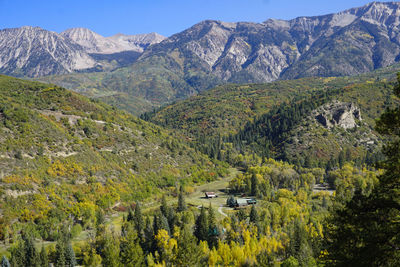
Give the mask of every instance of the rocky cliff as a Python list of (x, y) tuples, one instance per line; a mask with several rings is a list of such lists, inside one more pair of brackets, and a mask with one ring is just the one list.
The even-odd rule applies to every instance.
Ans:
[(337, 160), (341, 151), (346, 152), (354, 158), (365, 158), (379, 152), (382, 144), (382, 137), (377, 134), (366, 120), (362, 120), (360, 108), (352, 103), (339, 101), (335, 100), (320, 107), (314, 110), (309, 116), (305, 117), (299, 126), (292, 130), (289, 136), (291, 136), (283, 145), (289, 159), (295, 162), (297, 157), (307, 158), (320, 161)]
[[(138, 35), (120, 35), (106, 38), (88, 29), (82, 28), (78, 28), (70, 29), (59, 34), (55, 32), (49, 31), (36, 27), (25, 26), (25, 27), (0, 30), (0, 73), (16, 76), (20, 76), (37, 77), (56, 74), (63, 74), (80, 71), (99, 70), (119, 67), (131, 64), (138, 58), (137, 53), (142, 53), (144, 48), (154, 43), (162, 41), (164, 37), (155, 33)], [(113, 61), (124, 62), (122, 64), (114, 66), (110, 66), (109, 62)], [(97, 54), (108, 55), (103, 57), (96, 56)], [(137, 54), (127, 53), (122, 52), (134, 52)]]
[[(216, 21), (204, 21), (188, 29), (169, 38), (165, 41), (152, 47), (143, 54), (142, 61), (149, 57), (161, 56), (175, 58), (179, 57), (184, 67), (193, 70), (197, 68), (208, 71), (223, 81), (234, 82), (266, 82), (282, 78), (295, 78), (307, 76), (329, 76), (352, 75), (369, 71), (392, 64), (397, 61), (400, 53), (400, 30), (399, 26), (400, 2), (384, 3), (374, 2), (363, 7), (351, 9), (335, 14), (313, 17), (300, 17), (289, 21), (270, 19), (262, 23), (251, 23), (247, 22), (231, 23)], [(197, 60), (201, 63), (193, 66), (189, 63)], [(180, 63), (176, 59), (174, 63)]]
[(149, 46), (153, 44), (159, 43), (165, 39), (167, 38), (157, 33), (150, 33), (148, 34), (127, 35), (121, 34), (117, 34), (110, 37), (107, 37), (107, 40), (113, 41), (113, 42), (118, 44), (121, 48), (124, 51), (131, 51), (142, 52)]
[(353, 128), (357, 126), (357, 121), (362, 121), (360, 109), (352, 103), (345, 103), (337, 101), (334, 101), (325, 105), (314, 111), (312, 115), (315, 119), (318, 122), (322, 125), (327, 128), (331, 128), (337, 126), (341, 127), (345, 129), (349, 129)]
[(86, 52), (84, 48), (67, 38), (65, 38), (54, 32), (47, 31), (37, 27), (25, 26), (27, 27), (0, 30), (0, 72), (11, 74), (15, 76), (27, 76), (34, 77), (52, 74), (68, 73), (74, 71), (94, 67), (97, 63)]
[(143, 52), (146, 47), (152, 44), (160, 42), (165, 39), (165, 37), (156, 33), (133, 35), (129, 35), (119, 34), (109, 37), (104, 37), (88, 29), (84, 28), (73, 28), (65, 31), (61, 33), (61, 35), (72, 40), (80, 45), (86, 49), (86, 52), (91, 53), (110, 54), (117, 53), (125, 51)]

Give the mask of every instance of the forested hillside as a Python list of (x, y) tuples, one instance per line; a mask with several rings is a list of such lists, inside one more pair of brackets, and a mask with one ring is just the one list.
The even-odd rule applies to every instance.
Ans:
[(45, 240), (57, 240), (60, 227), (68, 220), (72, 227), (79, 225), (84, 229), (92, 227), (96, 224), (96, 214), (108, 210), (121, 202), (126, 206), (138, 199), (143, 200), (174, 189), (177, 184), (195, 184), (213, 180), (224, 174), (226, 165), (212, 161), (206, 156), (191, 149), (171, 132), (105, 105), (55, 86), (21, 80), (5, 76), (0, 76), (0, 234), (2, 240), (15, 238), (22, 228), (29, 227), (31, 233)]
[[(204, 14), (219, 14), (229, 19), (237, 10), (242, 18), (254, 18), (257, 12), (263, 16), (266, 7), (278, 16), (292, 16), (284, 3), (265, 1), (257, 3), (204, 3), (200, 1), (176, 1), (165, 3), (131, 1), (88, 3), (23, 3), (0, 0), (8, 29), (0, 29), (0, 73), (13, 76), (0, 75), (0, 267), (206, 267), (297, 267), (400, 266), (400, 2), (374, 2), (332, 14), (283, 20), (269, 19), (263, 22), (227, 22), (205, 19)], [(85, 28), (71, 28), (59, 33), (32, 26), (14, 27), (23, 21), (61, 30), (83, 22), (101, 32), (103, 36)], [(147, 34), (106, 36), (120, 30), (137, 31), (152, 31), (156, 22), (161, 23), (169, 38), (153, 33)], [(328, 10), (337, 10), (338, 3), (314, 3), (312, 12), (323, 6)], [(309, 7), (303, 2), (297, 3), (303, 12)], [(198, 19), (198, 23), (186, 29), (187, 25)]]
[[(337, 265), (358, 262), (357, 257), (366, 251), (355, 251), (346, 244), (346, 255), (337, 247), (341, 241), (341, 227), (346, 227), (351, 235), (346, 237), (349, 242), (358, 242), (361, 249), (370, 249), (370, 233), (376, 230), (360, 225), (360, 221), (350, 218), (347, 214), (357, 212), (358, 199), (365, 199), (372, 210), (378, 193), (388, 189), (380, 180), (396, 184), (384, 169), (396, 167), (390, 146), (384, 152), (388, 159), (386, 165), (374, 165), (381, 158), (365, 155), (382, 149), (378, 143), (373, 146), (376, 151), (350, 141), (365, 136), (376, 142), (388, 142), (381, 134), (397, 134), (396, 110), (386, 112), (379, 123), (379, 134), (372, 129), (373, 116), (382, 113), (385, 108), (398, 106), (398, 100), (390, 91), (399, 92), (393, 81), (358, 77), (357, 82), (322, 88), (336, 79), (311, 79), (313, 83), (303, 93), (300, 86), (294, 90), (287, 89), (287, 100), (264, 106), (260, 105), (241, 127), (224, 135), (223, 126), (215, 128), (216, 134), (209, 138), (193, 125), (186, 132), (184, 128), (172, 132), (96, 101), (88, 99), (59, 87), (0, 76), (2, 133), (1, 160), (2, 167), (1, 190), (1, 240), (0, 253), (4, 255), (2, 262), (14, 266), (46, 266), (50, 263), (71, 266), (301, 266)], [(262, 102), (270, 85), (285, 89), (295, 81), (266, 85), (231, 86), (245, 91), (242, 96)], [(337, 154), (326, 158), (309, 154), (321, 145), (323, 140), (347, 145), (331, 150)], [(395, 229), (380, 235), (379, 241), (384, 247), (381, 262), (395, 262), (397, 258), (390, 252), (385, 238), (395, 235)], [(221, 99), (234, 110), (237, 91), (222, 87)], [(200, 197), (203, 191), (217, 190), (211, 181), (221, 184), (214, 200)], [(394, 226), (390, 223), (377, 221), (380, 229)], [(317, 146), (301, 147), (311, 139)], [(205, 96), (201, 104), (214, 103)], [(377, 219), (372, 214), (365, 217), (372, 222)], [(389, 196), (384, 201), (398, 203)], [(353, 227), (363, 232), (360, 238)], [(385, 212), (387, 208), (378, 208), (378, 212)], [(285, 158), (293, 163), (288, 163), (278, 158)], [(389, 212), (397, 213), (394, 206)]]
[[(347, 153), (348, 160), (356, 160), (360, 164), (366, 161), (373, 162), (380, 158), (380, 150), (382, 139), (374, 130), (375, 120), (385, 109), (398, 103), (392, 92), (397, 67), (391, 67), (374, 73), (353, 77), (311, 78), (275, 82), (267, 84), (231, 85), (220, 86), (188, 99), (142, 115), (146, 119), (166, 127), (179, 130), (194, 141), (196, 147), (212, 157), (227, 160), (237, 153), (252, 153), (286, 160), (303, 166), (307, 160), (307, 166), (317, 166), (324, 167), (336, 162)], [(357, 123), (346, 129), (339, 123), (329, 127), (316, 119), (321, 112), (321, 107), (336, 102), (352, 104), (360, 114)], [(335, 108), (323, 115), (332, 118)]]

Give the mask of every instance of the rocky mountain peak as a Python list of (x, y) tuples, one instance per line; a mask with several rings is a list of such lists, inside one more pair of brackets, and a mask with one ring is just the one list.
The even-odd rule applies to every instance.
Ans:
[(70, 28), (72, 29), (68, 29), (63, 32), (60, 33), (60, 35), (71, 39), (77, 42), (87, 40), (99, 39), (103, 38), (105, 38), (100, 35), (86, 28)]
[(0, 72), (7, 73), (17, 76), (24, 74), (32, 77), (63, 73), (68, 73), (72, 71), (93, 67), (96, 63), (91, 57), (86, 54), (83, 48), (71, 40), (60, 35), (54, 32), (49, 31), (36, 27), (24, 26), (26, 27), (0, 30)]
[(73, 28), (65, 31), (61, 33), (61, 35), (72, 40), (80, 45), (85, 48), (88, 53), (94, 53), (109, 54), (119, 52), (125, 50), (116, 43), (88, 29), (84, 28)]
[[(125, 65), (116, 65), (116, 68), (130, 65), (135, 62), (140, 66), (140, 73), (143, 66), (149, 67), (144, 72), (152, 76), (156, 62), (163, 62), (164, 77), (169, 77), (172, 70), (182, 80), (178, 83), (175, 80), (169, 84), (183, 84), (185, 88), (190, 88), (191, 93), (209, 88), (213, 85), (226, 82), (241, 83), (262, 83), (282, 79), (293, 79), (302, 77), (317, 76), (325, 77), (360, 74), (390, 65), (400, 60), (400, 2), (374, 2), (362, 7), (354, 8), (334, 14), (309, 17), (300, 17), (290, 20), (269, 19), (263, 23), (240, 22), (232, 23), (213, 20), (206, 20), (168, 38), (162, 36), (156, 33), (133, 35), (118, 34), (110, 37), (105, 37), (85, 28), (68, 29), (60, 34), (33, 27), (24, 27), (14, 30), (2, 31), (0, 43), (0, 72), (15, 75), (19, 73), (30, 76), (38, 76), (50, 74), (49, 69), (55, 67), (46, 67), (47, 71), (38, 70), (37, 66), (40, 60), (39, 55), (35, 62), (27, 61), (29, 53), (33, 52), (31, 42), (22, 40), (36, 40), (35, 44), (40, 43), (42, 47), (37, 47), (37, 54), (44, 48), (51, 62), (70, 61), (69, 65), (55, 68), (52, 74), (59, 74), (92, 67), (103, 64), (99, 57), (107, 61), (104, 66), (113, 62), (114, 56), (108, 54), (119, 54), (119, 59)], [(73, 60), (66, 54), (61, 56), (67, 46), (76, 53)], [(135, 53), (132, 60), (121, 57)], [(132, 53), (119, 53), (128, 50)], [(60, 60), (54, 55), (60, 54)]]
[[(86, 28), (71, 28), (59, 34), (55, 32), (46, 30), (39, 27), (24, 26), (19, 28), (12, 28), (0, 30), (0, 73), (12, 75), (17, 77), (21, 76), (36, 77), (57, 74), (65, 74), (77, 71), (88, 71), (94, 68), (98, 69), (104, 66), (110, 68), (114, 66), (126, 65), (135, 61), (140, 53), (148, 46), (155, 43), (160, 42), (166, 38), (156, 33), (136, 35), (129, 36), (125, 35), (119, 35), (116, 37), (104, 37)], [(128, 51), (131, 53), (120, 54), (117, 53)]]
[[(147, 50), (141, 59), (145, 60), (152, 56), (159, 57), (161, 53), (167, 57), (173, 55), (181, 59), (187, 57), (192, 61), (196, 61), (195, 69), (210, 73), (224, 82), (268, 82), (279, 79), (291, 79), (309, 76), (329, 76), (352, 75), (370, 71), (393, 64), (400, 51), (400, 29), (395, 27), (400, 17), (397, 13), (400, 3), (383, 3), (375, 2), (368, 5), (343, 11), (335, 14), (309, 17), (299, 17), (288, 21), (275, 19), (270, 19), (262, 23), (241, 22), (235, 23), (229, 23), (213, 20), (205, 20), (180, 33), (173, 35), (152, 49)], [(368, 24), (379, 25), (383, 26), (373, 31), (369, 30)], [(352, 46), (353, 50), (346, 48)], [(381, 49), (376, 46), (386, 47)]]
[(364, 20), (374, 24), (384, 24), (397, 22), (396, 24), (398, 25), (398, 18), (400, 14), (400, 2), (373, 2), (359, 9), (363, 12), (362, 17), (360, 18)]
[(162, 42), (162, 41), (167, 38), (157, 33), (152, 32), (154, 33), (145, 34), (129, 35), (122, 34), (120, 33), (107, 38), (107, 39), (116, 43), (123, 49), (128, 50), (133, 50), (139, 52), (143, 52), (148, 46)]
[(43, 30), (43, 29), (37, 26), (33, 26), (25, 25), (27, 26), (23, 26), (19, 28), (14, 28), (17, 29), (18, 29), (22, 31), (30, 31), (39, 30)]

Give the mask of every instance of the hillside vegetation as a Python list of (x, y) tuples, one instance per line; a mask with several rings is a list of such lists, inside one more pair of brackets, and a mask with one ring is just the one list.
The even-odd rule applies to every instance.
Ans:
[[(337, 163), (341, 152), (347, 153), (348, 158), (355, 159), (360, 162), (373, 161), (380, 157), (379, 152), (382, 140), (380, 136), (374, 132), (375, 119), (387, 108), (399, 102), (392, 95), (393, 81), (397, 68), (393, 66), (374, 73), (353, 77), (309, 78), (286, 81), (280, 81), (267, 84), (232, 85), (222, 85), (198, 95), (143, 115), (142, 117), (155, 123), (171, 129), (178, 129), (187, 136), (192, 139), (199, 149), (210, 156), (225, 160), (238, 153), (251, 153), (283, 159), (302, 165), (307, 161), (322, 167), (331, 160)], [(343, 103), (351, 103), (358, 108), (361, 115), (361, 119), (356, 127), (348, 130), (338, 126), (329, 129), (316, 121), (312, 116), (319, 107), (339, 100)], [(361, 144), (358, 140), (365, 140)]]
[[(340, 230), (343, 226), (351, 235), (345, 237), (363, 248), (370, 245), (372, 233), (378, 234), (385, 253), (381, 258), (386, 262), (394, 262), (398, 258), (388, 249), (392, 243), (386, 237), (398, 234), (397, 227), (386, 233), (364, 224), (375, 221), (374, 212), (376, 195), (396, 205), (386, 192), (396, 183), (392, 174), (376, 167), (387, 166), (396, 171), (398, 150), (390, 147), (383, 153), (391, 158), (383, 165), (376, 165), (384, 138), (372, 129), (373, 116), (377, 116), (387, 107), (399, 106), (399, 101), (390, 93), (393, 88), (398, 97), (399, 87), (384, 79), (394, 73), (383, 71), (380, 79), (371, 77), (307, 79), (265, 85), (223, 86), (215, 89), (226, 106), (231, 119), (241, 126), (224, 133), (224, 123), (202, 128), (194, 123), (185, 129), (177, 118), (183, 119), (179, 112), (173, 114), (179, 130), (169, 126), (169, 119), (162, 122), (171, 129), (167, 130), (101, 103), (81, 96), (59, 87), (0, 76), (2, 133), (1, 162), (3, 171), (1, 181), (1, 239), (5, 244), (3, 253), (9, 258), (12, 266), (56, 265), (113, 266), (309, 266), (328, 265), (337, 260), (344, 262), (359, 261), (351, 255), (365, 254), (346, 244), (344, 251), (337, 247), (343, 238)], [(379, 133), (394, 135), (398, 133), (398, 109), (386, 111), (379, 122)], [(208, 95), (211, 91), (194, 98), (201, 100), (198, 108), (194, 102), (192, 108), (196, 113), (209, 116), (217, 102)], [(217, 190), (218, 200), (201, 198), (201, 193), (190, 185), (217, 180), (218, 176), (226, 176), (223, 180), (198, 187), (204, 190)], [(387, 229), (396, 218), (396, 208), (378, 207), (379, 214), (395, 214), (391, 222), (377, 220), (380, 229)], [(244, 102), (252, 100), (253, 110), (239, 113), (246, 104), (237, 104), (242, 89)], [(360, 222), (346, 213), (360, 212), (369, 220)], [(368, 213), (361, 212), (359, 198), (368, 200)], [(161, 113), (153, 112), (142, 117), (148, 119)], [(39, 241), (43, 244), (40, 252), (35, 246)], [(278, 101), (279, 92), (283, 92), (283, 101)], [(351, 219), (342, 221), (341, 213)], [(272, 85), (279, 89), (269, 92)], [(389, 188), (381, 181), (389, 181)], [(210, 205), (204, 208), (204, 200)]]
[(177, 184), (190, 184), (211, 181), (224, 174), (225, 167), (219, 163), (215, 163), (202, 154), (191, 149), (170, 132), (106, 105), (55, 86), (21, 80), (5, 76), (0, 77), (0, 237), (15, 235), (22, 225), (29, 225), (38, 235), (47, 240), (54, 240), (57, 236), (58, 230), (65, 220), (72, 220), (73, 225), (77, 222), (81, 222), (84, 228), (93, 226), (96, 221), (96, 213), (110, 208), (119, 202), (129, 205), (133, 200), (143, 200), (160, 192), (174, 190)]

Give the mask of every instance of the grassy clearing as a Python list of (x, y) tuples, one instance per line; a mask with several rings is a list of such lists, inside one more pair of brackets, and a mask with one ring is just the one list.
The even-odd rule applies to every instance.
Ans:
[[(240, 172), (236, 169), (232, 168), (229, 171), (229, 175), (219, 180), (213, 182), (198, 186), (195, 188), (195, 192), (191, 194), (186, 197), (186, 201), (189, 206), (193, 206), (198, 207), (202, 206), (207, 207), (211, 204), (212, 207), (217, 210), (221, 207), (220, 211), (221, 210), (226, 213), (226, 209), (229, 208), (224, 207), (229, 196), (226, 192), (225, 192), (228, 186), (230, 181)], [(217, 198), (209, 199), (205, 198), (204, 192), (215, 192), (218, 196)], [(224, 217), (219, 211), (217, 214), (218, 218), (222, 218)]]

